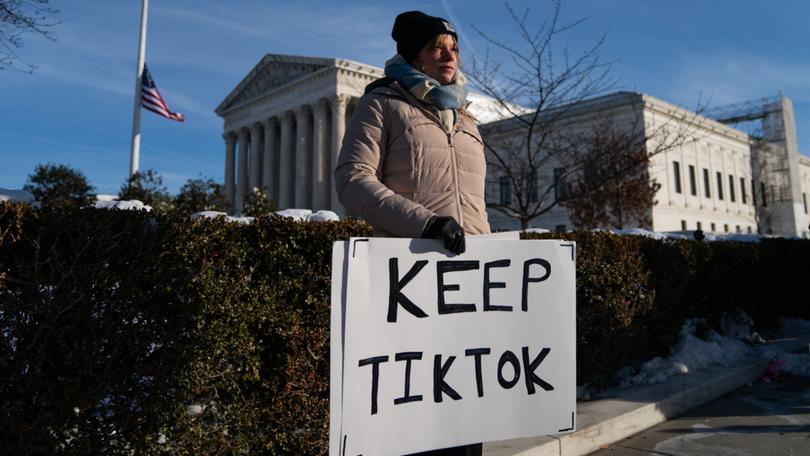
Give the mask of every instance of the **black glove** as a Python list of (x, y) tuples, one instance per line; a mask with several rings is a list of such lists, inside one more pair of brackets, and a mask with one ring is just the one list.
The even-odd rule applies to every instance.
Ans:
[(465, 243), (464, 230), (453, 217), (433, 217), (429, 222), (422, 235), (422, 238), (443, 239), (445, 248), (456, 254), (464, 253), (466, 249)]

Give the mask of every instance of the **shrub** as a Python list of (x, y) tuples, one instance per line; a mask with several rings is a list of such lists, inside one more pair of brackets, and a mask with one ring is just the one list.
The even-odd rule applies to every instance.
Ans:
[[(359, 222), (295, 222), (275, 216), (260, 216), (250, 225), (228, 223), (223, 219), (192, 221), (178, 214), (48, 208), (34, 211), (24, 204), (0, 205), (0, 447), (8, 454), (325, 454), (328, 440), (329, 309), (332, 242), (350, 237), (371, 235), (370, 226)], [(685, 317), (713, 317), (731, 308), (747, 309), (759, 322), (774, 323), (777, 315), (810, 317), (806, 302), (794, 299), (802, 294), (801, 268), (810, 253), (810, 241), (767, 241), (758, 245), (660, 241), (595, 233), (564, 234), (578, 243), (577, 298), (578, 382), (602, 382), (617, 368), (667, 352)]]

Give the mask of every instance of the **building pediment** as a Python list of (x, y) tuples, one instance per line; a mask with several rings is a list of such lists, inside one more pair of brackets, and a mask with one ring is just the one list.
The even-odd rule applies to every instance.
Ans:
[(274, 54), (267, 54), (262, 59), (236, 87), (220, 104), (214, 111), (221, 116), (230, 109), (267, 94), (294, 81), (302, 79), (321, 70), (335, 66), (335, 59), (293, 56)]

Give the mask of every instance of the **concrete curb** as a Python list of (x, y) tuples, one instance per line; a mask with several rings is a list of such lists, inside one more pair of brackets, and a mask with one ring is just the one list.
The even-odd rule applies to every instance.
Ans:
[[(675, 376), (660, 384), (639, 387), (606, 392), (593, 401), (577, 403), (577, 429), (574, 433), (486, 443), (484, 449), (484, 456), (578, 456), (585, 455), (654, 426), (666, 420), (735, 390), (757, 379), (764, 373), (769, 361), (759, 360), (735, 366), (717, 366), (687, 375)], [(803, 348), (807, 350), (810, 335), (803, 335), (769, 342), (781, 350), (792, 351)]]

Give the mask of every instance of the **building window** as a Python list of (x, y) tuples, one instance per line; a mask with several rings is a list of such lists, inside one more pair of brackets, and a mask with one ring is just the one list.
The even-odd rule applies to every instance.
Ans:
[(744, 177), (740, 177), (740, 187), (741, 199), (743, 204), (747, 204), (747, 197)]
[(716, 172), (717, 184), (717, 193), (719, 201), (724, 199), (723, 190), (722, 174), (720, 172)]
[(538, 192), (537, 177), (536, 173), (534, 170), (529, 173), (528, 177), (527, 186), (527, 193), (529, 197), (531, 202), (536, 202), (539, 198)]
[(753, 227), (749, 226), (747, 228), (747, 234), (752, 234), (752, 228)]
[(673, 161), (673, 170), (674, 176), (675, 192), (679, 194), (682, 193), (681, 181), (680, 164), (678, 161)]
[(762, 204), (763, 207), (767, 207), (767, 197), (765, 189), (765, 183), (761, 181), (760, 189)]
[(566, 232), (566, 225), (562, 224), (563, 225), (558, 225), (555, 227), (555, 231), (560, 232)]
[(740, 225), (736, 225), (735, 229), (736, 233), (740, 234), (741, 233), (741, 229)]
[(500, 205), (507, 206), (511, 204), (512, 200), (511, 182), (509, 176), (504, 176), (499, 178), (500, 194)]
[(734, 177), (731, 175), (729, 175), (729, 197), (731, 202), (735, 202), (735, 196)]
[(727, 233), (729, 232), (729, 226), (728, 224), (724, 224), (724, 232)]
[(752, 205), (756, 206), (756, 189), (755, 184), (753, 179), (752, 177), (751, 184), (751, 195)]
[(681, 220), (681, 229), (682, 231), (686, 231), (687, 229), (687, 222), (685, 220)]
[(702, 223), (699, 221), (697, 222), (696, 223), (697, 230), (702, 230)]
[(716, 226), (714, 222), (713, 221), (710, 225), (711, 228), (711, 232), (715, 232), (716, 230)]
[(689, 171), (690, 189), (690, 193), (692, 196), (696, 196), (697, 194), (696, 179), (696, 175), (695, 168), (693, 165), (689, 165)]
[(554, 185), (555, 197), (556, 201), (564, 201), (567, 197), (567, 193), (565, 184), (564, 179), (565, 168), (555, 168), (553, 172), (554, 176)]
[(710, 183), (709, 173), (708, 169), (704, 168), (703, 171), (704, 189), (704, 193), (706, 198), (711, 198)]

